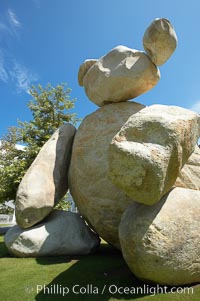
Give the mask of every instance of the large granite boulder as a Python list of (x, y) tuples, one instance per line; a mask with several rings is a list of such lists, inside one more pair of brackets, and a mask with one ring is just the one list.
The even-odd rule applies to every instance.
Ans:
[(177, 179), (175, 183), (176, 188), (177, 187), (190, 188), (188, 189), (200, 190), (200, 148), (197, 146), (196, 146), (194, 151), (184, 166), (181, 170)]
[(71, 157), (71, 152), (74, 136), (76, 131), (75, 127), (70, 124), (66, 124), (59, 128), (45, 144), (23, 178), (18, 188), (16, 202), (16, 220), (18, 225), (23, 228), (28, 228), (42, 220), (51, 212), (53, 208), (60, 200), (64, 196), (68, 189), (68, 170)]
[(158, 19), (157, 17), (150, 25), (146, 30), (144, 34), (143, 41), (143, 45), (145, 50), (150, 58), (154, 64), (158, 66), (163, 64), (168, 60), (175, 50), (177, 45), (177, 37), (174, 29), (170, 21), (164, 18)]
[(112, 141), (109, 150), (109, 175), (112, 182), (122, 190), (131, 198), (139, 202), (146, 204), (151, 205), (159, 201), (163, 195), (169, 191), (174, 184), (181, 169), (188, 159), (191, 154), (194, 150), (199, 134), (199, 126), (200, 118), (198, 114), (180, 107), (159, 105), (153, 105), (143, 109), (129, 118), (129, 119), (115, 136)]
[(182, 188), (175, 188), (164, 196), (160, 202), (152, 206), (135, 203), (128, 207), (124, 213), (119, 228), (119, 236), (123, 255), (129, 267), (137, 277), (145, 281), (149, 281), (167, 285), (180, 285), (191, 284), (196, 282), (200, 282), (200, 237), (199, 233), (200, 225), (200, 191), (193, 190)]
[(95, 62), (95, 60), (87, 60), (81, 65), (78, 76), (79, 83), (85, 87), (85, 91), (90, 100), (99, 106), (103, 106), (105, 104), (125, 101), (136, 97), (143, 93), (145, 93), (156, 85), (160, 78), (160, 73), (158, 69), (144, 52), (128, 48), (124, 46), (118, 46)]
[(18, 257), (33, 257), (46, 256), (69, 255), (84, 255), (93, 252), (98, 248), (100, 241), (98, 236), (86, 225), (84, 221), (79, 215), (80, 214), (64, 211), (54, 210), (43, 222), (28, 229), (22, 229), (17, 225), (8, 230), (4, 238), (6, 246), (11, 254)]
[(69, 173), (69, 188), (75, 202), (81, 214), (100, 236), (113, 245), (119, 248), (118, 231), (118, 226), (123, 212), (127, 206), (133, 202), (123, 191), (115, 186), (108, 178), (108, 149), (113, 137), (120, 129), (130, 116), (141, 110), (144, 106), (136, 103), (128, 102), (113, 104), (104, 106), (86, 117), (82, 122), (76, 134), (74, 141), (70, 168)]

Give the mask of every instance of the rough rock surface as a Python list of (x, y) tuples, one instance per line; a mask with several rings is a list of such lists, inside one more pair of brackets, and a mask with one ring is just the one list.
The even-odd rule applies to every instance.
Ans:
[(129, 198), (108, 179), (108, 151), (109, 145), (113, 137), (132, 114), (133, 114), (145, 107), (139, 104), (130, 102), (123, 102), (125, 103), (111, 104), (104, 106), (86, 117), (82, 122), (77, 132), (74, 140), (71, 163), (69, 174), (69, 188), (75, 202), (81, 214), (89, 222), (99, 235), (114, 246), (119, 247), (118, 232), (118, 226), (123, 212), (128, 205), (134, 201)]
[(200, 190), (200, 148), (197, 146), (196, 146), (194, 151), (184, 166), (181, 170), (177, 179), (175, 183), (176, 188), (177, 187), (190, 188), (188, 189)]
[(154, 64), (158, 66), (164, 64), (169, 58), (172, 55), (176, 48), (177, 44), (177, 37), (174, 29), (172, 25), (169, 20), (163, 18), (161, 19), (155, 19), (146, 30), (143, 39), (143, 45), (145, 50)]
[(79, 69), (78, 76), (78, 82), (80, 86), (83, 86), (83, 79), (85, 75), (88, 71), (97, 61), (97, 59), (89, 59), (85, 60), (83, 64), (82, 63)]
[(119, 236), (123, 255), (129, 267), (136, 276), (141, 279), (147, 281), (152, 281), (160, 284), (171, 285), (181, 285), (194, 283), (200, 281), (200, 237), (199, 233), (200, 225), (200, 191), (198, 191), (182, 188), (175, 188), (170, 192), (158, 203), (152, 206), (148, 206), (138, 203), (134, 203), (127, 208), (123, 215), (119, 228)]
[(79, 73), (79, 82), (85, 87), (85, 91), (90, 100), (99, 106), (103, 106), (105, 104), (115, 102), (122, 102), (134, 98), (143, 93), (146, 92), (155, 86), (160, 78), (160, 73), (158, 69), (144, 52), (128, 48), (124, 46), (118, 46), (110, 51), (109, 53), (102, 57), (95, 63), (92, 66), (85, 74), (83, 78), (80, 74), (84, 74), (82, 64)]
[(65, 211), (54, 210), (43, 222), (28, 229), (22, 229), (17, 225), (8, 230), (5, 236), (5, 243), (10, 253), (18, 257), (36, 257), (43, 256), (66, 255), (81, 255), (88, 254), (95, 251), (98, 247), (100, 241), (97, 235), (87, 226), (82, 218), (78, 214)]
[(109, 171), (112, 182), (125, 192), (128, 196), (136, 201), (146, 204), (151, 205), (159, 201), (164, 194), (169, 191), (174, 184), (181, 169), (191, 154), (194, 150), (199, 134), (199, 124), (200, 118), (198, 114), (180, 107), (159, 105), (153, 105), (143, 109), (129, 118), (129, 119), (113, 139), (109, 149)]
[(67, 177), (68, 179), (68, 171), (71, 155), (72, 144), (76, 129), (70, 124), (66, 124), (56, 131), (50, 139), (45, 144), (23, 178), (18, 188), (16, 202), (16, 220), (18, 225), (23, 228), (28, 228), (40, 221), (50, 213), (55, 205), (56, 205), (68, 190)]

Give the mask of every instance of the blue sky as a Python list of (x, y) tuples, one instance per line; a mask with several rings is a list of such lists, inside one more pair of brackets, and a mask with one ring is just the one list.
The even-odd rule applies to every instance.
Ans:
[(161, 74), (161, 80), (152, 90), (136, 98), (135, 101), (148, 105), (157, 103), (169, 105), (176, 105), (194, 109), (200, 112), (200, 6), (200, 0), (170, 0), (166, 1), (154, 0), (103, 0), (99, 1), (91, 0), (0, 0), (0, 100), (1, 104), (0, 111), (0, 137), (6, 133), (8, 127), (17, 124), (17, 119), (27, 121), (31, 119), (30, 111), (26, 108), (26, 104), (30, 99), (28, 92), (29, 85), (41, 83), (43, 86), (50, 82), (53, 86), (65, 81), (72, 90), (71, 97), (77, 99), (75, 110), (81, 118), (96, 110), (97, 106), (87, 99), (83, 88), (78, 86), (77, 75), (80, 64), (87, 58), (99, 58), (117, 45), (124, 45), (131, 48), (142, 50), (142, 38), (145, 30), (152, 20), (157, 17), (164, 17), (169, 19), (174, 26), (178, 37), (178, 46), (172, 57), (160, 68)]

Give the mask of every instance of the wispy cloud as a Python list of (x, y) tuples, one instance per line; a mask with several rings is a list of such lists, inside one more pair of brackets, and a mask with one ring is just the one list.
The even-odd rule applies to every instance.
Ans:
[(15, 37), (18, 38), (19, 36), (19, 32), (22, 26), (22, 25), (14, 10), (8, 9), (3, 15), (1, 12), (0, 17), (0, 32), (1, 36), (0, 37), (0, 41), (4, 41), (4, 42), (11, 38)]
[(22, 64), (12, 58), (7, 58), (5, 59), (3, 51), (0, 48), (0, 81), (4, 82), (5, 83), (14, 83), (16, 90), (17, 94), (18, 93), (24, 92), (29, 93), (30, 85), (31, 87), (32, 83), (38, 80), (38, 76), (35, 74)]
[(38, 78), (36, 74), (34, 74), (30, 71), (24, 66), (23, 65), (18, 63), (19, 62), (15, 62), (14, 65), (13, 70), (10, 71), (10, 75), (12, 80), (15, 81), (18, 94), (20, 92), (24, 92), (29, 93), (29, 91), (30, 87), (33, 82), (38, 80)]
[(13, 38), (13, 35), (17, 35), (16, 31), (15, 29), (13, 33), (13, 30), (10, 25), (9, 25), (7, 20), (5, 18), (5, 22), (0, 14), (1, 21), (0, 22), (0, 42), (5, 44), (7, 44), (7, 42), (10, 38), (12, 36)]
[(194, 111), (198, 113), (200, 113), (200, 100), (196, 102), (190, 107), (190, 110)]
[(17, 28), (21, 27), (21, 24), (16, 15), (14, 11), (10, 9), (8, 9), (8, 12), (9, 20), (13, 26)]
[(14, 83), (15, 87), (17, 93), (24, 92), (28, 93), (30, 87), (33, 82), (38, 80), (38, 76), (32, 72), (29, 68), (22, 64), (20, 59), (13, 54), (10, 45), (18, 40), (19, 42), (20, 32), (23, 28), (23, 24), (22, 23), (13, 9), (9, 8), (4, 14), (0, 14), (0, 81), (7, 83)]
[(0, 80), (4, 82), (5, 84), (8, 80), (8, 74), (6, 70), (4, 60), (4, 56), (3, 51), (0, 50)]

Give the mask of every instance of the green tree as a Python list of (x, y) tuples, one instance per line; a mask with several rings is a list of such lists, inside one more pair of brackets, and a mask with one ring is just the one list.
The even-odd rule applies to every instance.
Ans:
[[(76, 99), (70, 99), (70, 89), (63, 84), (53, 87), (49, 84), (44, 88), (40, 85), (36, 86), (32, 86), (29, 92), (32, 97), (28, 104), (28, 107), (32, 113), (33, 119), (27, 123), (27, 121), (23, 122), (18, 120), (18, 126), (12, 127), (9, 128), (7, 134), (3, 137), (0, 148), (0, 203), (8, 199), (15, 199), (17, 189), (20, 182), (25, 173), (37, 155), (39, 151), (44, 144), (51, 136), (55, 131), (58, 128), (65, 123), (69, 122), (75, 125), (79, 120), (76, 116), (76, 114), (71, 112), (75, 105)], [(25, 149), (17, 149), (15, 144), (23, 144)]]
[(69, 199), (69, 193), (66, 193), (66, 194), (59, 202), (55, 207), (55, 209), (68, 211), (70, 209), (71, 205), (71, 203)]

